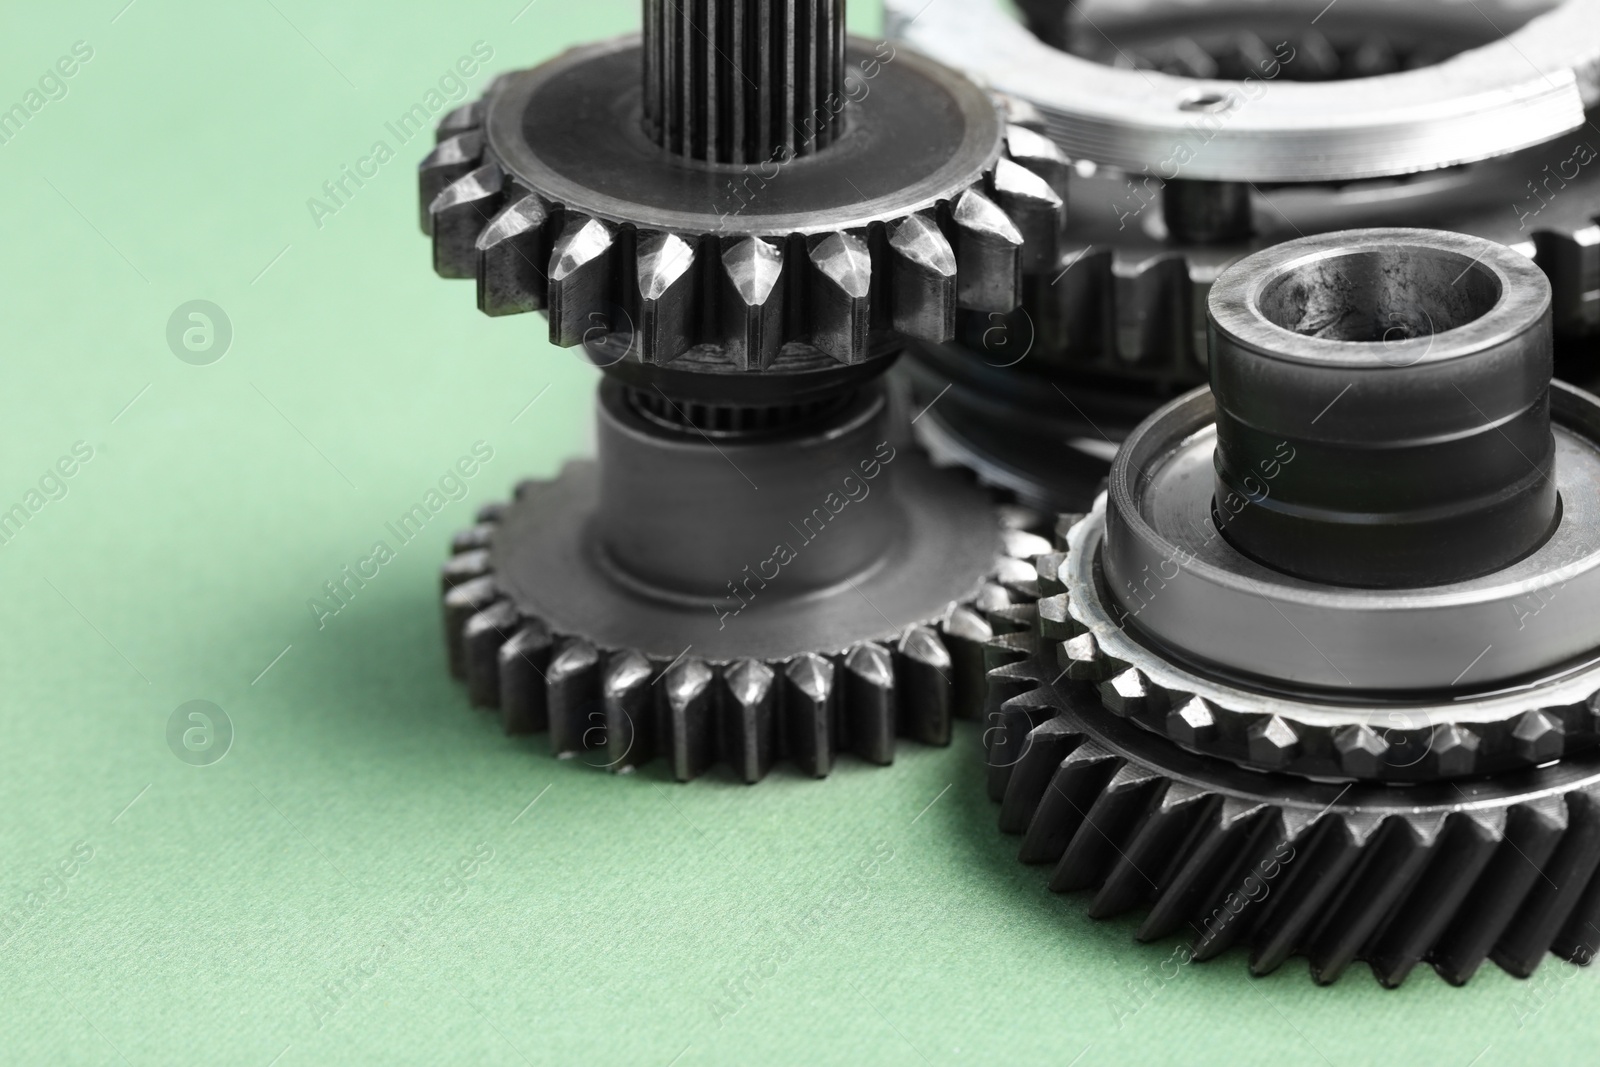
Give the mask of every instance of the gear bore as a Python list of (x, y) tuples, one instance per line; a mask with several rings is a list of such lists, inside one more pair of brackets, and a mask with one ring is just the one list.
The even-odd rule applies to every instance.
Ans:
[(596, 749), (618, 771), (665, 753), (677, 778), (690, 779), (719, 761), (752, 782), (783, 758), (820, 777), (839, 751), (887, 764), (897, 736), (948, 744), (951, 718), (980, 712), (989, 615), (1037, 595), (1034, 557), (1050, 548), (1014, 509), (996, 509), (977, 485), (904, 447), (880, 378), (910, 335), (938, 343), (952, 338), (957, 308), (1000, 314), (1017, 307), (1024, 274), (1055, 261), (1064, 208), (1046, 163), (1013, 146), (996, 100), (959, 75), (902, 48), (845, 37), (843, 0), (643, 0), (643, 34), (576, 48), (538, 67), (498, 77), (485, 97), (448, 116), (418, 174), (423, 223), (441, 276), (476, 279), (479, 309), (490, 315), (545, 311), (553, 344), (582, 347), (604, 375), (597, 403), (599, 456), (519, 491), (461, 538), (442, 580), (451, 665), (477, 703), (500, 707), (508, 732), (547, 731), (558, 756)]
[(1001, 802), (1001, 827), (1023, 835), (1022, 860), (1053, 865), (1053, 890), (1093, 889), (1096, 917), (1148, 907), (1141, 939), (1194, 929), (1201, 959), (1243, 943), (1258, 974), (1302, 953), (1324, 983), (1361, 958), (1390, 986), (1426, 960), (1449, 982), (1464, 983), (1486, 958), (1523, 977), (1550, 951), (1586, 964), (1600, 939), (1600, 536), (1600, 399), (1551, 380), (1550, 284), (1528, 259), (1492, 242), (1431, 230), (1370, 230), (1300, 239), (1248, 257), (1220, 277), (1209, 293), (1211, 386), (1166, 405), (1130, 435), (1091, 514), (1062, 520), (1060, 568), (1036, 608), (1037, 628), (992, 642), (990, 793)]

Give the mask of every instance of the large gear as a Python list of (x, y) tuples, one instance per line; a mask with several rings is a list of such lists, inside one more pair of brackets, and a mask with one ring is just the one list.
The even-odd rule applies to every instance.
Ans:
[(574, 49), (536, 68), (497, 77), (484, 98), (449, 114), (419, 172), (422, 218), (440, 275), (476, 279), (480, 310), (491, 315), (546, 311), (552, 343), (579, 346), (600, 370), (597, 461), (569, 465), (550, 483), (528, 483), (482, 527), (466, 533), (444, 573), (446, 630), (452, 665), (476, 702), (500, 707), (508, 732), (547, 731), (558, 756), (598, 749), (611, 769), (625, 772), (663, 750), (682, 780), (720, 761), (751, 782), (784, 757), (820, 777), (840, 750), (887, 764), (897, 735), (948, 744), (951, 715), (976, 715), (982, 700), (981, 648), (1003, 611), (1034, 594), (1031, 556), (1050, 547), (960, 473), (935, 470), (907, 444), (880, 378), (909, 336), (950, 339), (957, 309), (1002, 313), (1016, 308), (1024, 280), (1055, 261), (1065, 208), (1055, 187), (1062, 157), (1044, 138), (1007, 126), (996, 99), (948, 69), (894, 46), (845, 39), (843, 0), (643, 0), (644, 35)]
[(1600, 939), (1600, 747), (1599, 511), (1600, 398), (1551, 382), (1550, 286), (1533, 264), (1502, 246), (1436, 230), (1369, 230), (1304, 238), (1249, 256), (1220, 277), (1209, 295), (1211, 384), (1152, 414), (1122, 446), (1094, 511), (1059, 522), (1060, 567), (1037, 604), (1034, 631), (1000, 636), (991, 646), (990, 784), (1005, 830), (1024, 833), (1023, 860), (1055, 863), (1054, 889), (1098, 887), (1097, 916), (1151, 903), (1141, 936), (1160, 937), (1192, 924), (1200, 957), (1246, 941), (1258, 974), (1302, 951), (1325, 982), (1359, 956), (1389, 985), (1426, 958), (1450, 981), (1463, 983), (1486, 957), (1526, 976), (1550, 947), (1586, 963)]
[[(1600, 133), (1595, 110), (1600, 53), (1600, 4), (1572, 0), (1530, 23), (1528, 6), (1340, 4), (1311, 26), (1322, 5), (1244, 2), (1202, 7), (1172, 0), (1026, 4), (1038, 41), (989, 3), (943, 5), (914, 20), (919, 4), (890, 0), (890, 31), (1016, 95), (1074, 160), (1068, 185), (1071, 220), (1051, 284), (1029, 288), (1022, 309), (1010, 315), (963, 315), (955, 344), (918, 343), (902, 368), (923, 400), (951, 389), (918, 431), (936, 454), (975, 468), (986, 481), (1037, 507), (1083, 509), (1103, 474), (1107, 448), (1170, 396), (1205, 381), (1205, 297), (1210, 284), (1231, 262), (1280, 240), (1348, 228), (1399, 225), (1446, 228), (1508, 244), (1538, 263), (1552, 280), (1560, 376), (1587, 385), (1600, 371), (1591, 354), (1600, 339)], [(1427, 102), (1441, 83), (1475, 85), (1480, 92), (1457, 95), (1484, 107), (1506, 50), (1501, 31), (1512, 31), (1516, 47), (1540, 56), (1565, 101), (1544, 125), (1532, 119), (1496, 126), (1480, 107), (1472, 133), (1449, 137), (1443, 115), (1461, 102)], [(1353, 128), (1376, 89), (1386, 98), (1368, 117), (1436, 115), (1410, 140), (1370, 128), (1346, 170), (1308, 171), (1307, 163), (1326, 166), (1336, 153), (1263, 154), (1289, 137), (1273, 123), (1288, 123), (1297, 135), (1329, 125)], [(1152, 83), (1165, 100), (1218, 99), (1215, 109), (1176, 109), (1156, 141), (1140, 142), (1142, 108), (1153, 107)], [(1045, 468), (1037, 460), (1064, 441), (1082, 445), (1071, 463)], [(1087, 132), (1103, 119), (1110, 131), (1096, 138)]]

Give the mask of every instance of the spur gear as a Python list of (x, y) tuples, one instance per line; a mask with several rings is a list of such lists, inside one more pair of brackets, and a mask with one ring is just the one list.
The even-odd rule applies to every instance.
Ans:
[[(1534, 19), (1528, 5), (1339, 4), (1311, 25), (1323, 3), (1242, 2), (1202, 7), (1170, 0), (1067, 4), (1048, 0), (1026, 5), (1035, 37), (989, 2), (941, 7), (912, 22), (917, 5), (891, 0), (890, 30), (933, 55), (946, 57), (1022, 100), (1036, 129), (1048, 131), (1069, 157), (1071, 219), (1050, 284), (1028, 289), (1022, 309), (1007, 316), (962, 314), (955, 344), (916, 343), (901, 369), (923, 401), (951, 387), (918, 431), (937, 455), (975, 468), (986, 481), (1037, 507), (1083, 509), (1104, 473), (1107, 448), (1165, 400), (1205, 380), (1205, 296), (1220, 271), (1249, 252), (1301, 235), (1375, 226), (1427, 226), (1479, 236), (1511, 246), (1537, 263), (1552, 280), (1559, 376), (1586, 385), (1600, 375), (1593, 353), (1600, 340), (1600, 131), (1596, 76), (1600, 63), (1600, 3), (1570, 0)], [(1441, 101), (1439, 86), (1469, 84), (1474, 108), (1513, 98), (1493, 88), (1502, 74), (1503, 30), (1529, 55), (1541, 52), (1565, 101), (1544, 125), (1532, 119), (1497, 125), (1489, 111), (1474, 112), (1472, 133), (1446, 135), (1457, 102)], [(1326, 169), (1336, 152), (1318, 150), (1271, 159), (1264, 153), (1321, 124), (1365, 131), (1343, 169)], [(1418, 118), (1410, 140), (1361, 119), (1403, 114)], [(1055, 453), (1063, 440), (1083, 444), (1073, 462), (1046, 469), (1036, 457)]]
[(1599, 521), (1600, 399), (1550, 380), (1550, 284), (1530, 262), (1500, 245), (1435, 230), (1365, 230), (1300, 239), (1248, 257), (1222, 276), (1210, 292), (1212, 390), (1191, 392), (1150, 417), (1124, 444), (1094, 511), (1059, 522), (1060, 567), (1034, 608), (1036, 629), (998, 637), (990, 646), (990, 786), (1005, 830), (1024, 833), (1023, 860), (1055, 863), (1053, 889), (1098, 888), (1096, 916), (1151, 905), (1140, 937), (1160, 937), (1193, 925), (1201, 958), (1245, 942), (1259, 974), (1302, 952), (1321, 982), (1361, 957), (1391, 986), (1426, 958), (1451, 982), (1465, 982), (1486, 957), (1525, 977), (1549, 949), (1587, 963), (1600, 932), (1600, 696)]
[(959, 473), (935, 470), (903, 441), (880, 378), (910, 336), (950, 339), (958, 307), (1000, 313), (1016, 308), (1023, 279), (1054, 262), (1064, 215), (1050, 156), (1029, 155), (1025, 131), (1009, 131), (995, 99), (956, 73), (902, 49), (845, 38), (843, 0), (643, 0), (643, 35), (577, 48), (536, 68), (498, 77), (484, 98), (448, 115), (418, 173), (423, 221), (440, 275), (476, 279), (480, 310), (493, 316), (544, 310), (553, 344), (579, 346), (604, 375), (597, 400), (598, 460), (569, 465), (550, 483), (529, 483), (464, 537), (444, 571), (446, 632), (452, 666), (476, 703), (499, 707), (509, 733), (547, 731), (558, 756), (596, 749), (619, 772), (664, 752), (682, 780), (720, 761), (751, 782), (783, 758), (821, 777), (841, 750), (887, 764), (897, 735), (945, 745), (951, 716), (974, 716), (982, 707), (982, 644), (993, 632), (987, 613), (1035, 595), (1032, 556), (1050, 547)]

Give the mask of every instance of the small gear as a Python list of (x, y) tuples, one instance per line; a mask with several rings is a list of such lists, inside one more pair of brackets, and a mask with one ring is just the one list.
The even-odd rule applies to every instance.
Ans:
[(684, 780), (720, 760), (751, 782), (782, 757), (821, 777), (841, 750), (889, 763), (895, 735), (948, 744), (951, 715), (974, 715), (982, 703), (981, 643), (1037, 579), (1028, 557), (1049, 548), (960, 473), (936, 470), (907, 443), (881, 377), (909, 337), (950, 339), (958, 307), (1000, 313), (1016, 308), (1024, 280), (1055, 261), (1064, 213), (1054, 147), (1006, 124), (995, 98), (957, 74), (906, 50), (845, 38), (843, 0), (703, 0), (691, 5), (645, 0), (643, 35), (577, 48), (536, 68), (498, 77), (484, 98), (449, 115), (419, 172), (422, 218), (440, 275), (476, 279), (480, 310), (494, 316), (544, 310), (554, 344), (581, 347), (603, 374), (597, 400), (598, 458), (519, 489), (517, 498), (464, 538), (445, 572), (445, 616), (452, 665), (478, 703), (499, 706), (510, 733), (547, 730), (559, 756), (597, 749), (614, 770), (629, 770), (661, 750)]
[[(982, 2), (911, 19), (919, 5), (890, 0), (890, 31), (931, 53), (956, 59), (1021, 99), (1014, 120), (1050, 133), (1073, 159), (1064, 191), (1073, 214), (1050, 284), (1030, 287), (1020, 310), (1005, 316), (962, 314), (955, 344), (917, 343), (900, 369), (923, 400), (950, 389), (917, 432), (937, 456), (975, 468), (986, 482), (1040, 509), (1083, 510), (1104, 474), (1109, 449), (1156, 406), (1205, 380), (1206, 292), (1219, 273), (1245, 254), (1295, 236), (1359, 227), (1420, 224), (1506, 243), (1536, 262), (1552, 280), (1559, 376), (1586, 385), (1600, 376), (1593, 354), (1600, 325), (1600, 96), (1600, 4), (1576, 0), (1531, 23), (1526, 7), (1340, 5), (1308, 29), (1321, 4), (1249, 3), (1211, 7), (1153, 2), (1077, 5), (1045, 0), (1025, 5), (1037, 39), (1013, 48), (1028, 32)], [(1397, 113), (1392, 98), (1431, 99), (1447, 74), (1480, 85), (1501, 73), (1502, 31), (1518, 29), (1517, 48), (1545, 50), (1569, 101), (1543, 125), (1472, 114), (1473, 133), (1445, 137), (1448, 98), (1429, 105), (1440, 113), (1388, 157), (1377, 125), (1364, 136), (1382, 166), (1363, 164), (1339, 173), (1311, 173), (1301, 165), (1331, 158), (1318, 150), (1267, 159), (1265, 146), (1284, 142), (1273, 121), (1309, 129), (1312, 122), (1356, 123), (1371, 85), (1389, 87), (1369, 119)], [(1147, 143), (1132, 115), (1165, 100), (1175, 121), (1166, 139)], [(1064, 440), (1075, 446), (1069, 461), (1041, 464)], [(1081, 90), (1085, 77), (1113, 74), (1101, 93)], [(1120, 155), (1137, 142), (1152, 154), (1137, 161)], [(1069, 105), (1055, 95), (1068, 84), (1080, 86)], [(1238, 133), (1255, 139), (1235, 149), (1224, 142)], [(1262, 111), (1293, 103), (1294, 114)]]
[(1391, 986), (1426, 958), (1451, 982), (1465, 982), (1486, 957), (1525, 977), (1550, 949), (1587, 963), (1600, 936), (1600, 739), (1600, 493), (1600, 399), (1551, 380), (1550, 283), (1531, 262), (1502, 246), (1457, 234), (1413, 229), (1353, 231), (1295, 240), (1241, 260), (1209, 292), (1211, 391), (1196, 390), (1152, 414), (1123, 444), (1092, 513), (1060, 519), (1056, 578), (1041, 583), (1033, 630), (998, 636), (990, 648), (990, 784), (1005, 830), (1024, 833), (1023, 860), (1056, 863), (1053, 889), (1099, 888), (1092, 913), (1105, 916), (1150, 903), (1142, 938), (1194, 927), (1201, 958), (1247, 942), (1258, 974), (1304, 952), (1321, 982), (1361, 957)]

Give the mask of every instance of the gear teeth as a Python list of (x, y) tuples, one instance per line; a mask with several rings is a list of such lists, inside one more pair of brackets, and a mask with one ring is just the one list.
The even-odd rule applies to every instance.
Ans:
[(1300, 739), (1291, 725), (1280, 716), (1271, 715), (1262, 717), (1247, 728), (1246, 733), (1248, 755), (1252, 762), (1262, 767), (1275, 770), (1284, 768), (1300, 749)]
[(842, 727), (845, 741), (855, 755), (874, 764), (886, 766), (893, 762), (895, 738), (897, 733), (897, 705), (893, 657), (887, 649), (875, 643), (864, 643), (850, 650), (844, 660)]
[(491, 571), (491, 563), (487, 549), (473, 549), (451, 556), (441, 567), (441, 592), (447, 592), (454, 587), (472, 579), (482, 577)]
[(604, 729), (598, 715), (601, 704), (601, 655), (591, 643), (580, 639), (570, 638), (562, 640), (546, 671), (549, 737), (552, 750), (558, 757), (567, 758), (590, 747)]
[(1202, 746), (1212, 741), (1218, 734), (1218, 710), (1208, 701), (1201, 697), (1195, 696), (1182, 701), (1167, 713), (1167, 735), (1180, 744), (1191, 746)]
[(1453, 724), (1441, 724), (1433, 730), (1427, 756), (1436, 774), (1441, 778), (1460, 777), (1472, 774), (1476, 768), (1481, 740), (1476, 731)]
[(1023, 238), (1021, 268), (1024, 274), (1037, 274), (1049, 271), (1057, 263), (1065, 215), (1063, 199), (1043, 177), (1011, 160), (1003, 159), (997, 163), (994, 178), (994, 192), (999, 206), (1010, 218)]
[(494, 531), (494, 524), (480, 523), (472, 527), (458, 531), (452, 537), (451, 550), (454, 555), (489, 547)]
[(442, 142), (447, 139), (475, 129), (482, 125), (487, 111), (486, 101), (480, 98), (462, 105), (446, 113), (436, 126), (435, 133), (436, 142)]
[(1567, 827), (1567, 812), (1562, 797), (1552, 797), (1512, 807), (1506, 823), (1504, 838), (1462, 906), (1428, 956), (1439, 974), (1454, 985), (1465, 984), (1488, 956), (1496, 941), (1532, 888)]
[[(1088, 827), (1087, 814), (1123, 762), (1118, 756), (1094, 741), (1086, 741), (1068, 753), (1057, 768), (1024, 834), (1017, 858), (1024, 863), (1057, 863), (1074, 837)], [(1088, 828), (1087, 832), (1099, 834), (1098, 828)]]
[(758, 782), (770, 770), (775, 758), (776, 676), (771, 668), (757, 660), (745, 659), (734, 664), (723, 673), (720, 731), (722, 760), (746, 783)]
[(956, 604), (939, 624), (939, 635), (951, 662), (950, 676), (953, 689), (953, 709), (967, 712), (966, 717), (976, 717), (984, 706), (986, 691), (986, 666), (985, 649), (995, 635), (993, 626), (976, 609)]
[(654, 669), (648, 659), (636, 651), (629, 650), (612, 654), (606, 661), (602, 685), (606, 765), (613, 772), (626, 773), (655, 756), (654, 720), (651, 685)]
[(812, 324), (811, 345), (847, 366), (864, 362), (868, 357), (873, 262), (867, 243), (849, 233), (832, 233), (816, 241), (809, 250), (808, 258), (812, 268), (810, 309)]
[(1545, 711), (1531, 710), (1519, 716), (1511, 732), (1513, 750), (1526, 762), (1536, 764), (1559, 758), (1563, 751), (1565, 740), (1563, 727), (1560, 722)]
[(668, 670), (662, 683), (665, 687), (666, 715), (664, 738), (669, 748), (673, 775), (681, 783), (698, 777), (713, 765), (717, 758), (716, 696), (714, 684), (716, 677), (714, 670), (700, 659), (688, 659), (678, 663)]
[(805, 654), (790, 661), (784, 671), (783, 700), (785, 753), (803, 772), (818, 778), (826, 777), (831, 769), (836, 686), (834, 665), (824, 657), (814, 654)]
[(673, 233), (640, 235), (637, 244), (637, 269), (640, 316), (636, 334), (641, 338), (641, 357), (645, 363), (665, 364), (693, 346), (697, 303), (695, 249), (687, 242)]
[(1001, 208), (977, 189), (969, 189), (958, 199), (952, 212), (952, 220), (956, 233), (955, 248), (958, 271), (958, 306), (973, 311), (1006, 314), (1016, 309), (1021, 300), (1022, 233)]
[(1522, 979), (1531, 976), (1555, 941), (1582, 898), (1600, 862), (1600, 802), (1593, 793), (1579, 792), (1567, 797), (1568, 828), (1528, 893), (1509, 927), (1501, 934), (1490, 956), (1506, 972)]
[(1164, 780), (1160, 774), (1132, 763), (1123, 762), (1084, 813), (1081, 829), (1073, 835), (1059, 857), (1049, 883), (1051, 891), (1064, 892), (1088, 888), (1102, 884), (1120, 855), (1120, 851), (1159, 794)]
[(476, 240), (479, 310), (488, 315), (497, 316), (538, 311), (546, 306), (548, 280), (545, 268), (552, 258), (548, 231), (552, 215), (538, 196), (527, 194), (513, 201), (494, 217)]
[(1043, 179), (1057, 195), (1065, 206), (1068, 200), (1072, 169), (1071, 161), (1049, 137), (1020, 125), (1009, 125), (1005, 132), (1007, 152), (1011, 159)]
[(943, 746), (950, 743), (952, 712), (952, 662), (949, 652), (934, 629), (918, 625), (907, 630), (895, 649), (896, 687), (901, 696), (898, 727), (901, 734), (924, 744)]
[(1446, 821), (1440, 818), (1427, 823), (1403, 816), (1392, 816), (1385, 822), (1359, 863), (1346, 878), (1340, 899), (1327, 909), (1319, 930), (1313, 933), (1308, 953), (1312, 978), (1319, 984), (1332, 984), (1354, 960), (1421, 875), (1433, 855)]
[(1126, 840), (1119, 844), (1117, 857), (1101, 880), (1093, 870), (1079, 870), (1071, 864), (1083, 853), (1070, 846), (1053, 873), (1050, 887), (1064, 890), (1081, 882), (1093, 886), (1098, 879), (1099, 888), (1086, 913), (1097, 918), (1118, 916), (1144, 903), (1160, 891), (1162, 874), (1216, 801), (1209, 791), (1185, 783), (1165, 782), (1155, 790), (1150, 804), (1133, 825)]
[(1086, 632), (1082, 625), (1071, 616), (1069, 599), (1066, 593), (1060, 593), (1039, 600), (1037, 606), (1041, 637), (1048, 641), (1066, 641)]
[(509, 736), (541, 732), (548, 730), (549, 718), (546, 697), (546, 680), (553, 652), (554, 642), (548, 628), (541, 622), (534, 620), (529, 622), (501, 646), (498, 653), (500, 705), (504, 730)]
[(519, 615), (510, 601), (500, 600), (468, 618), (462, 628), (463, 665), (469, 698), (473, 704), (484, 707), (498, 707), (500, 702), (499, 650), (520, 627)]
[(1167, 694), (1137, 668), (1130, 667), (1102, 682), (1098, 687), (1101, 699), (1107, 710), (1122, 718), (1139, 719), (1164, 713), (1168, 708)]
[(1083, 735), (1059, 718), (1053, 718), (1035, 727), (1026, 735), (1021, 756), (1013, 765), (1002, 802), (999, 828), (1005, 833), (1020, 834), (1027, 830), (1062, 760), (1083, 741)]
[(1103, 680), (1113, 668), (1101, 649), (1094, 635), (1087, 632), (1063, 642), (1057, 646), (1057, 662), (1067, 680), (1078, 682), (1097, 682)]
[(561, 347), (575, 347), (597, 329), (609, 333), (620, 325), (609, 320), (615, 311), (612, 288), (617, 239), (617, 230), (601, 220), (579, 216), (568, 216), (563, 230), (554, 247), (548, 277), (548, 314), (551, 343)]
[(490, 606), (500, 595), (493, 576), (486, 575), (460, 583), (449, 589), (443, 599), (443, 618), (447, 642), (448, 661), (452, 675), (459, 679), (465, 679), (466, 673), (463, 633), (466, 621), (472, 616)]
[(423, 234), (429, 236), (433, 234), (431, 208), (437, 198), (446, 188), (478, 167), (484, 154), (485, 142), (483, 135), (476, 131), (466, 131), (440, 141), (418, 165), (419, 223)]
[(489, 162), (471, 171), (444, 188), (429, 206), (433, 244), (433, 263), (436, 273), (445, 278), (474, 278), (478, 269), (477, 240), (484, 228), (497, 212), (504, 194), (505, 176), (498, 164)]
[(892, 326), (899, 333), (936, 343), (946, 342), (955, 337), (957, 291), (957, 261), (950, 243), (934, 222), (922, 215), (911, 215), (889, 226)]
[(1357, 779), (1377, 777), (1390, 746), (1385, 739), (1365, 724), (1355, 724), (1342, 727), (1333, 734), (1334, 747), (1338, 754), (1341, 770), (1346, 774)]
[(1285, 882), (1268, 895), (1262, 914), (1254, 926), (1250, 968), (1256, 976), (1270, 973), (1287, 960), (1330, 904), (1336, 892), (1359, 860), (1373, 835), (1379, 831), (1380, 820), (1355, 815), (1335, 813), (1320, 819), (1306, 844), (1285, 867)]
[(741, 370), (764, 370), (777, 355), (783, 343), (784, 297), (784, 258), (782, 252), (767, 241), (751, 237), (732, 244), (721, 255), (721, 295), (723, 342), (726, 354)]
[[(1141, 941), (1157, 940), (1186, 928), (1197, 930), (1195, 958), (1209, 958), (1238, 938), (1247, 919), (1241, 916), (1243, 905), (1229, 897), (1238, 882), (1228, 877), (1229, 871), (1248, 866), (1264, 843), (1260, 838), (1272, 836), (1276, 820), (1269, 806), (1229, 797), (1212, 797), (1201, 810), (1188, 836), (1156, 878), (1159, 887), (1148, 914), (1135, 935)], [(1241, 857), (1252, 858), (1240, 864)]]

